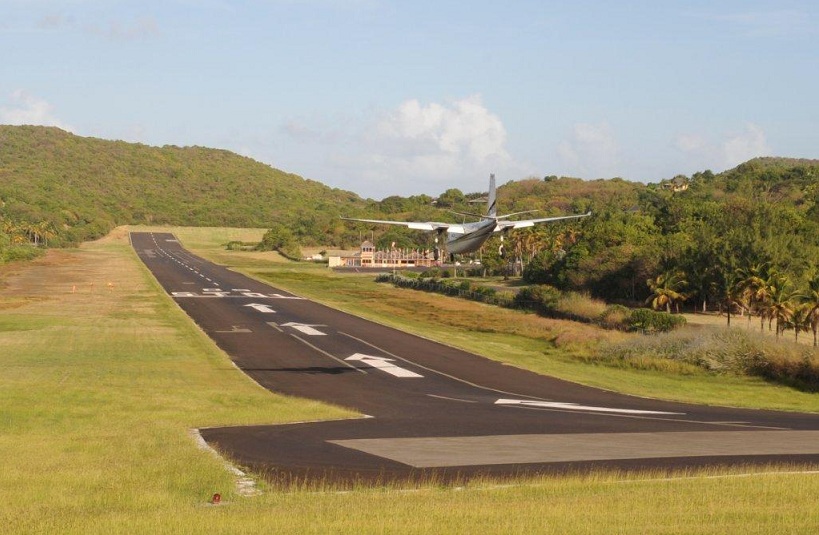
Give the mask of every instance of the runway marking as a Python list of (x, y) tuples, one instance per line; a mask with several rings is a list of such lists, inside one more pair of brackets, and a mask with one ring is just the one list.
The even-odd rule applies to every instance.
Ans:
[(527, 400), (499, 399), (494, 403), (497, 405), (517, 405), (529, 407), (560, 409), (564, 409), (576, 411), (626, 414), (653, 415), (684, 415), (684, 413), (659, 411), (628, 409), (611, 408), (581, 405), (574, 403)]
[(361, 373), (366, 375), (368, 373), (366, 371), (355, 366), (317, 347), (306, 340), (294, 334), (291, 334), (292, 337), (318, 352), (340, 363)]
[(283, 333), (284, 331), (274, 322), (267, 322), (267, 324), (277, 330), (278, 332)]
[(381, 348), (367, 341), (347, 333), (339, 331), (339, 334), (343, 335), (366, 345), (378, 351), (419, 368), (475, 388), (491, 392), (513, 396), (528, 398), (536, 400), (541, 400), (543, 398), (510, 392), (481, 385), (429, 367), (412, 361)]
[(290, 327), (306, 335), (313, 336), (326, 336), (326, 334), (314, 328), (315, 327), (322, 327), (326, 325), (310, 325), (292, 322), (289, 322), (281, 325), (283, 327)]
[(397, 366), (390, 363), (394, 360), (392, 359), (357, 353), (345, 359), (347, 361), (358, 361), (396, 377), (403, 378), (423, 378), (423, 376), (412, 371)]
[(244, 305), (244, 307), (250, 307), (259, 312), (264, 313), (275, 313), (277, 312), (268, 305), (255, 303), (254, 303)]
[(214, 331), (214, 332), (219, 333), (226, 333), (230, 334), (235, 333), (251, 333), (253, 332), (249, 329), (240, 327), (241, 326), (232, 326), (231, 330)]
[(694, 431), (689, 432), (600, 433), (472, 436), (456, 437), (395, 438), (332, 440), (328, 442), (418, 468), (539, 463), (571, 462), (628, 459), (676, 458), (724, 456), (797, 455), (819, 455), (819, 431)]
[[(619, 418), (684, 423), (719, 426), (720, 427), (731, 427), (768, 430), (791, 430), (791, 428), (783, 427), (756, 425), (750, 424), (726, 423), (717, 421), (697, 420), (681, 418), (675, 418), (656, 416), (637, 415), (610, 413), (598, 413), (590, 412), (588, 413), (581, 413), (587, 416), (597, 416), (615, 418)], [(572, 410), (556, 408), (541, 408), (524, 406), (500, 405), (506, 408), (538, 411), (561, 412), (569, 414), (582, 414)]]
[(480, 402), (473, 400), (460, 399), (444, 396), (433, 394), (426, 394), (427, 396), (440, 399), (452, 401), (468, 403), (472, 403), (475, 404)]
[[(226, 291), (221, 291), (219, 292), (212, 292), (205, 294), (200, 294), (193, 292), (170, 292), (173, 297), (197, 298), (204, 299), (244, 299), (248, 297), (241, 295), (230, 295), (230, 292)], [(281, 299), (274, 296), (262, 296), (260, 297), (255, 297), (255, 299)]]

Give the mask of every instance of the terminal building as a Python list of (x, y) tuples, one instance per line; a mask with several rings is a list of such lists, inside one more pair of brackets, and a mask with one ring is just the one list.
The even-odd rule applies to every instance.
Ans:
[(434, 259), (434, 252), (430, 250), (406, 249), (400, 249), (392, 248), (388, 250), (376, 250), (375, 245), (370, 241), (366, 241), (361, 244), (359, 251), (348, 256), (329, 256), (329, 267), (386, 268), (431, 267), (439, 265), (439, 262)]

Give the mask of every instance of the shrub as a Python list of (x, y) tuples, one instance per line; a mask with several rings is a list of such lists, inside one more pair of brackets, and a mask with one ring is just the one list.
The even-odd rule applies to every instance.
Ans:
[(44, 254), (45, 250), (42, 248), (34, 247), (30, 245), (13, 245), (6, 248), (0, 249), (0, 263), (32, 260)]
[(589, 322), (597, 321), (604, 313), (607, 307), (606, 303), (600, 300), (591, 298), (589, 295), (576, 292), (568, 292), (561, 295), (556, 308), (559, 312), (564, 313), (566, 317), (580, 321)]
[(609, 305), (597, 319), (598, 323), (605, 328), (624, 330), (628, 330), (629, 320), (631, 316), (631, 310), (623, 305), (613, 304), (615, 305)]
[(543, 314), (547, 314), (556, 310), (558, 302), (561, 296), (560, 291), (551, 286), (545, 285), (534, 285), (520, 290), (515, 298), (515, 307), (530, 310)]
[(629, 330), (640, 331), (644, 333), (661, 332), (668, 332), (680, 326), (685, 325), (686, 321), (684, 317), (663, 312), (657, 312), (649, 309), (642, 308), (632, 310), (628, 320)]
[(810, 392), (819, 392), (819, 353), (810, 347), (776, 342), (756, 333), (750, 333), (741, 329), (708, 328), (699, 330), (660, 334), (650, 337), (641, 337), (617, 344), (600, 346), (595, 360), (645, 369), (645, 362), (677, 362), (680, 366), (679, 371), (685, 374), (685, 366), (695, 367), (713, 373), (729, 373), (760, 377), (766, 380)]

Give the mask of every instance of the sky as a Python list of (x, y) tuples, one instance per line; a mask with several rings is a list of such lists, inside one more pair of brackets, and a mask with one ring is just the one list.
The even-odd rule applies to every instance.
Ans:
[(438, 194), (452, 187), (467, 192), (485, 191), (492, 172), (500, 182), (552, 175), (651, 182), (708, 169), (719, 172), (756, 156), (819, 157), (819, 2), (778, 0), (527, 1), (377, 0), (0, 0), (0, 124), (53, 125), (80, 135), (157, 145), (200, 146), (228, 149), (286, 171), (377, 200), (390, 195)]

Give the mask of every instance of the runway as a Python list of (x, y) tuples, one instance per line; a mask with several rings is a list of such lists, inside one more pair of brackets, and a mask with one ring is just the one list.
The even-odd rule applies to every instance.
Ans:
[(493, 475), (579, 471), (605, 467), (624, 469), (671, 468), (780, 462), (819, 463), (819, 415), (711, 407), (650, 400), (585, 387), (512, 367), (343, 313), (277, 289), (192, 255), (169, 233), (131, 233), (133, 247), (164, 289), (246, 374), (271, 391), (315, 399), (355, 409), (368, 417), (352, 420), (272, 426), (234, 427), (200, 430), (205, 440), (235, 462), (275, 480), (288, 481), (309, 477), (350, 480), (386, 480), (423, 477), (464, 478), (480, 474)]

